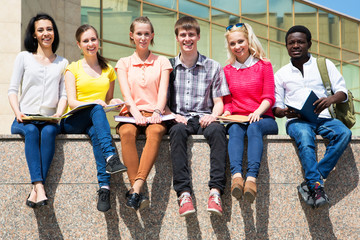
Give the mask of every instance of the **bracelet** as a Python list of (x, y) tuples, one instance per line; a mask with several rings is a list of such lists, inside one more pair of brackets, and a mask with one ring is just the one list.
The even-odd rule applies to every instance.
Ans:
[(162, 116), (162, 112), (158, 109), (155, 109), (154, 112), (160, 114), (158, 115)]

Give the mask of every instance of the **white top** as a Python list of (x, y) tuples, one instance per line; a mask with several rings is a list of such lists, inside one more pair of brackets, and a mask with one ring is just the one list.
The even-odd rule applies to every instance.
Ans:
[[(317, 66), (317, 60), (311, 54), (309, 59), (303, 66), (304, 77), (301, 73), (291, 62), (276, 72), (275, 77), (275, 95), (276, 101), (273, 107), (285, 108), (285, 104), (296, 106), (300, 103), (304, 103), (308, 94), (312, 90), (320, 98), (327, 97), (326, 90), (323, 84), (320, 73)], [(326, 59), (326, 64), (333, 93), (340, 91), (344, 92), (347, 96), (347, 91), (344, 79), (333, 63)], [(324, 109), (319, 116), (321, 118), (332, 118), (328, 110), (329, 109)]]
[(260, 60), (256, 58), (251, 55), (250, 55), (243, 64), (241, 63), (236, 60), (235, 61), (231, 66), (237, 69), (238, 71), (238, 69), (242, 69), (250, 67), (257, 63)]
[(38, 62), (33, 55), (33, 54), (27, 51), (23, 51), (18, 54), (16, 58), (10, 84), (8, 91), (8, 95), (14, 94), (18, 94), (20, 87), (20, 98), (19, 103), (20, 107), (20, 111), (26, 114), (38, 114), (46, 116), (50, 116), (56, 113), (56, 110), (58, 102), (61, 98), (67, 98), (66, 95), (64, 80), (64, 73), (69, 61), (61, 56), (56, 56), (56, 59), (50, 65), (43, 65)]

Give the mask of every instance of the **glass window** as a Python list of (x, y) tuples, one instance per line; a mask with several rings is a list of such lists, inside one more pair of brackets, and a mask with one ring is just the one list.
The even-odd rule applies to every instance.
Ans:
[[(198, 22), (200, 26), (201, 31), (200, 32), (200, 39), (197, 44), (198, 50), (201, 54), (211, 58), (210, 54), (210, 24), (207, 22), (198, 20)], [(216, 51), (221, 50), (219, 49), (223, 47), (223, 44), (222, 44), (217, 47), (218, 48), (212, 49), (212, 51)]]
[[(286, 22), (290, 20), (292, 24), (292, 1), (286, 0), (269, 0), (269, 15), (270, 25), (273, 26), (287, 30), (289, 24), (285, 24)], [(287, 17), (290, 16), (290, 19)]]
[(202, 5), (191, 2), (187, 0), (179, 0), (179, 11), (190, 15), (209, 20), (209, 8)]
[(153, 25), (155, 34), (154, 39), (154, 45), (149, 47), (153, 50), (164, 53), (170, 55), (176, 55), (176, 43), (175, 39), (174, 26), (177, 19), (176, 12), (169, 11), (165, 9), (159, 8), (145, 4), (143, 6), (143, 15), (149, 17)]
[(295, 2), (295, 25), (303, 25), (307, 27), (310, 31), (312, 36), (312, 39), (317, 39), (317, 19), (316, 15), (317, 13), (317, 9), (309, 6), (308, 5), (297, 2)]
[(285, 40), (286, 32), (281, 30), (275, 29), (274, 29), (270, 27), (269, 32), (269, 36), (271, 40), (273, 40), (283, 43), (285, 43)]
[(96, 0), (82, 0), (81, 3), (81, 24), (89, 24), (93, 26), (98, 30), (100, 30), (100, 2)]
[(239, 0), (227, 0), (227, 1), (225, 5), (223, 0), (211, 0), (211, 2), (212, 6), (218, 8), (232, 13), (239, 14)]
[(115, 4), (119, 2), (115, 0), (104, 0), (103, 25), (103, 37), (104, 39), (112, 41), (130, 45), (129, 36), (129, 29), (132, 22), (135, 18), (140, 16), (140, 3), (134, 0), (130, 0), (125, 4)]
[(268, 56), (271, 61), (273, 67), (274, 73), (278, 70), (283, 66), (289, 63), (290, 59), (286, 48), (285, 45), (277, 43), (271, 42), (270, 43), (270, 56)]
[(358, 23), (342, 18), (341, 21), (341, 29), (342, 43), (342, 47), (350, 50), (358, 52), (359, 51), (358, 46), (359, 48), (358, 37), (358, 27), (359, 29)]
[(256, 0), (258, 1), (250, 0), (242, 0), (241, 3), (241, 15), (247, 18), (249, 18), (258, 21), (262, 23), (267, 24), (267, 0)]
[(262, 37), (267, 38), (267, 26), (260, 24), (259, 23), (248, 20), (244, 20), (246, 19), (242, 20), (246, 23), (250, 24), (253, 30), (257, 37)]
[(143, 2), (147, 2), (159, 5), (165, 7), (170, 8), (176, 10), (177, 5), (176, 4), (177, 1), (175, 0), (165, 0), (167, 1), (161, 0), (146, 0)]
[(225, 66), (225, 63), (227, 58), (226, 41), (224, 36), (225, 32), (225, 28), (221, 26), (218, 26), (213, 24), (212, 27), (212, 58), (217, 61), (223, 66)]
[(348, 62), (348, 63), (359, 64), (359, 54), (351, 52), (344, 50), (342, 52), (342, 60)]
[(340, 40), (339, 42), (340, 36), (340, 32), (339, 17), (335, 15), (319, 10), (319, 25), (321, 26), (319, 29), (319, 40), (328, 43), (338, 46), (339, 46)]
[(264, 39), (260, 38), (258, 38), (260, 42), (262, 47), (264, 50), (266, 57), (267, 59), (268, 57), (268, 41)]
[(205, 4), (209, 5), (209, 0), (195, 0), (195, 1)]
[(229, 14), (218, 10), (213, 9), (211, 10), (212, 18), (211, 17), (213, 23), (214, 22), (222, 25), (227, 26), (232, 24), (233, 25), (237, 23), (238, 23), (240, 18), (236, 16), (232, 15)]
[(332, 46), (320, 43), (320, 47), (319, 51), (320, 49), (320, 54), (323, 55), (331, 57), (331, 58), (340, 59), (340, 49)]

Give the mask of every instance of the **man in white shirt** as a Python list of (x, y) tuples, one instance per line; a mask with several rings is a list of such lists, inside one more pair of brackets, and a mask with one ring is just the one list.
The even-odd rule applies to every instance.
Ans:
[[(285, 36), (286, 47), (291, 58), (290, 63), (282, 67), (275, 75), (275, 95), (276, 101), (273, 107), (274, 116), (281, 118), (285, 116), (288, 118), (286, 129), (287, 133), (295, 140), (299, 153), (299, 155), (305, 175), (305, 181), (297, 187), (301, 195), (306, 203), (314, 207), (319, 207), (329, 203), (329, 199), (324, 190), (324, 180), (335, 166), (338, 160), (346, 148), (351, 139), (351, 132), (340, 120), (331, 118), (328, 108), (331, 104), (347, 101), (347, 91), (344, 79), (331, 61), (326, 60), (326, 63), (332, 88), (333, 95), (328, 97), (317, 66), (317, 60), (308, 51), (311, 46), (311, 33), (306, 27), (297, 25), (290, 28)], [(295, 106), (305, 101), (308, 95), (303, 93), (308, 93), (312, 90), (316, 94), (319, 99), (314, 102), (315, 108), (315, 113), (320, 114), (316, 122), (309, 122), (302, 119), (300, 115), (285, 106), (288, 105)], [(315, 144), (316, 133), (330, 141), (327, 146), (325, 155), (318, 163), (316, 159)]]

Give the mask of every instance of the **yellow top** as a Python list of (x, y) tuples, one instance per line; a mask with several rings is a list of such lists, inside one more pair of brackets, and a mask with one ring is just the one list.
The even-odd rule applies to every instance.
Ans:
[[(102, 70), (102, 74), (99, 77), (95, 78), (89, 75), (84, 71), (81, 59), (76, 62), (72, 62), (66, 69), (66, 71), (70, 71), (75, 77), (76, 91), (76, 100), (84, 102), (92, 102), (98, 99), (105, 101), (107, 93), (109, 89), (110, 83), (116, 79), (116, 75), (114, 70), (112, 66), (108, 65), (108, 69)], [(69, 106), (66, 112), (70, 111)]]

